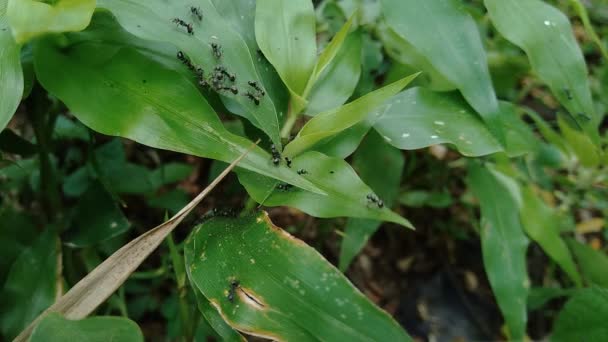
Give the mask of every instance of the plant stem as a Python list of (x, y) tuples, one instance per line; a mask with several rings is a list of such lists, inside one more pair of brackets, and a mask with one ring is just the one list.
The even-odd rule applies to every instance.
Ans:
[(288, 139), (290, 135), (294, 125), (297, 120), (298, 116), (298, 114), (291, 111), (289, 111), (288, 114), (285, 124), (282, 129), (280, 133), (281, 138)]
[(51, 113), (51, 107), (52, 105), (46, 96), (46, 93), (37, 86), (32, 91), (28, 103), (28, 114), (36, 137), (40, 164), (41, 200), (46, 216), (49, 221), (53, 221), (60, 216), (61, 200), (58, 189), (58, 185), (54, 167), (51, 161), (52, 145), (52, 134), (57, 113)]
[(170, 252), (170, 256), (172, 263), (176, 279), (179, 302), (180, 317), (181, 319), (183, 336), (185, 341), (193, 341), (194, 323), (190, 314), (189, 306), (187, 300), (186, 274), (184, 260), (180, 254), (174, 241), (172, 232), (165, 238)]

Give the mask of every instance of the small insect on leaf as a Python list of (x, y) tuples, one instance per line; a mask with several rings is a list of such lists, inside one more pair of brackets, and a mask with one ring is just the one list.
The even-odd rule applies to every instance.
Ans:
[(197, 7), (191, 6), (190, 9), (191, 12), (194, 17), (195, 17), (200, 21), (202, 21), (203, 17), (202, 11), (201, 11), (199, 7)]
[(193, 27), (191, 23), (188, 23), (183, 20), (178, 18), (175, 18), (171, 21), (179, 26), (186, 28), (188, 34), (193, 35), (194, 33)]

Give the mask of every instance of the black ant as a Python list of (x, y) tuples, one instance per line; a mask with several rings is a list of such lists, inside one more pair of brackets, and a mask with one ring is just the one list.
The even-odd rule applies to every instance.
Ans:
[(234, 302), (235, 293), (237, 288), (240, 286), (240, 282), (237, 280), (232, 280), (230, 284), (230, 288), (228, 292), (227, 298), (231, 303)]
[(265, 95), (265, 91), (261, 88), (257, 81), (248, 81), (248, 85), (254, 88), (258, 92), (260, 96), (264, 96)]
[(220, 59), (222, 56), (222, 51), (221, 46), (217, 43), (213, 42), (212, 44), (211, 42), (212, 51), (213, 49), (213, 54), (216, 59)]
[(175, 18), (171, 21), (181, 26), (186, 27), (188, 34), (193, 35), (194, 33), (194, 31), (192, 25), (193, 24), (187, 23), (181, 19), (177, 18)]
[(236, 78), (236, 75), (228, 72), (226, 68), (224, 66), (220, 65), (219, 65), (214, 68), (216, 73), (221, 73), (222, 75), (227, 77), (231, 82), (235, 82)]
[(260, 104), (260, 98), (254, 94), (253, 94), (249, 91), (245, 93), (245, 97), (246, 96), (252, 101), (253, 101), (256, 106)]
[(368, 201), (372, 202), (377, 204), (378, 208), (383, 208), (384, 206), (384, 205), (383, 201), (379, 199), (376, 195), (372, 194), (368, 194), (366, 197)]
[(227, 90), (231, 92), (235, 95), (236, 95), (238, 94), (238, 90), (236, 86), (231, 86), (229, 87), (222, 87), (218, 89), (223, 90)]
[(208, 81), (204, 79), (199, 79), (199, 85), (203, 87), (204, 88), (208, 88), (210, 85)]
[(308, 171), (304, 169), (299, 169), (297, 172), (298, 175), (303, 175), (308, 174)]
[(291, 168), (292, 160), (290, 158), (286, 157), (283, 159), (285, 159), (287, 167)]
[(198, 7), (191, 6), (190, 8), (191, 14), (198, 18), (199, 21), (202, 21), (203, 17), (202, 13)]
[(177, 56), (178, 60), (179, 60), (191, 70), (194, 71), (195, 69), (194, 65), (191, 62), (189, 58), (185, 56), (185, 55), (182, 51), (178, 51)]
[(277, 150), (274, 144), (271, 145), (272, 160), (274, 165), (277, 166), (279, 165), (281, 160), (281, 156), (279, 152)]
[(287, 191), (294, 187), (293, 186), (293, 185), (286, 183), (282, 183), (278, 185), (277, 188), (278, 189), (282, 191)]

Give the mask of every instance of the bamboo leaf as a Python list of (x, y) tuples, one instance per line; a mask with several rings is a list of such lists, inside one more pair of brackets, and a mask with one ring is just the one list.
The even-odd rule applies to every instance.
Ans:
[(542, 201), (538, 195), (533, 192), (531, 188), (524, 188), (522, 191), (522, 204), (520, 214), (522, 224), (528, 235), (541, 246), (546, 253), (567, 273), (577, 286), (582, 286), (582, 280), (577, 270), (571, 254), (566, 244), (559, 234), (560, 218), (556, 213)]
[(102, 342), (108, 341), (117, 342), (143, 342), (144, 338), (142, 332), (135, 322), (123, 317), (99, 316), (76, 321), (63, 318), (60, 314), (53, 313), (44, 318), (33, 331), (30, 342), (52, 342), (75, 341)]
[(7, 21), (6, 12), (7, 0), (0, 0), (0, 97), (3, 101), (0, 101), (0, 131), (4, 129), (15, 112), (21, 100), (24, 88), (24, 81), (20, 58), (20, 48), (14, 40)]
[[(284, 153), (288, 156), (295, 156), (309, 149), (324, 139), (335, 135), (363, 121), (370, 116), (375, 114), (369, 114), (380, 107), (383, 103), (403, 89), (406, 85), (414, 79), (418, 74), (414, 74), (379, 89), (343, 106), (325, 112), (317, 115), (307, 123), (300, 131), (294, 140), (285, 147)], [(375, 115), (380, 116), (381, 112), (377, 112)]]
[(498, 102), (492, 84), (487, 64), (487, 59), (478, 29), (473, 19), (466, 11), (460, 1), (454, 0), (429, 0), (425, 1), (409, 0), (382, 0), (383, 12), (388, 25), (398, 34), (415, 48), (419, 54), (426, 58), (445, 78), (457, 87), (468, 102), (482, 117), (490, 129), (502, 143), (503, 131), (498, 121)]
[(385, 205), (381, 207), (376, 203), (369, 200), (368, 196), (374, 192), (361, 181), (349, 164), (340, 158), (328, 157), (318, 152), (310, 151), (295, 158), (292, 163), (292, 168), (301, 172), (303, 177), (312, 181), (321, 189), (326, 192), (329, 196), (319, 196), (313, 193), (295, 188), (288, 187), (270, 178), (244, 170), (238, 170), (239, 180), (253, 198), (259, 203), (265, 206), (280, 206), (285, 205), (297, 208), (313, 216), (325, 218), (334, 217), (355, 217), (394, 222), (405, 227), (413, 228), (409, 221), (388, 209)]
[(517, 187), (514, 181), (495, 171), (474, 163), (470, 168), (468, 182), (475, 195), (479, 200), (481, 208), (481, 242), (484, 266), (492, 289), (505, 320), (509, 333), (509, 338), (515, 340), (524, 340), (527, 319), (526, 302), (529, 285), (526, 269), (526, 252), (528, 241), (524, 234), (519, 217), (519, 200), (513, 192)]
[(597, 129), (598, 121), (593, 104), (587, 76), (587, 70), (584, 57), (576, 41), (568, 18), (558, 10), (545, 2), (538, 0), (484, 0), (485, 4), (493, 23), (501, 34), (507, 39), (524, 50), (528, 56), (532, 68), (539, 78), (549, 86), (553, 94), (568, 111), (578, 126), (582, 127), (585, 132), (594, 143), (598, 144), (599, 138)]
[[(237, 102), (244, 110), (237, 113), (245, 116), (249, 121), (268, 135), (276, 146), (280, 146), (278, 115), (274, 104), (269, 96), (260, 96), (258, 105), (244, 94), (255, 91), (247, 83), (254, 80), (263, 88), (264, 84), (255, 67), (250, 51), (243, 38), (230, 22), (224, 19), (210, 0), (176, 0), (172, 1), (156, 0), (139, 1), (135, 0), (99, 0), (98, 7), (111, 11), (126, 30), (138, 37), (148, 40), (169, 43), (175, 45), (174, 57), (180, 49), (194, 65), (202, 67), (206, 75), (212, 74), (215, 67), (221, 65), (236, 77), (234, 84), (237, 88), (239, 94), (234, 94), (230, 91), (221, 91), (221, 95)], [(177, 18), (191, 25), (192, 34), (188, 34), (188, 28), (172, 22)], [(190, 7), (198, 8), (202, 16), (201, 20), (192, 14)], [(215, 53), (216, 49), (221, 50), (220, 57)], [(217, 49), (212, 47), (212, 44), (218, 44)]]
[[(405, 162), (402, 153), (397, 149), (391, 146), (378, 134), (374, 132), (368, 135), (353, 157), (353, 167), (357, 170), (361, 177), (378, 195), (384, 201), (386, 206), (390, 208), (397, 197)], [(345, 271), (353, 259), (361, 250), (370, 238), (380, 226), (381, 221), (366, 219), (349, 219), (346, 225), (344, 236), (340, 247), (339, 270)], [(382, 165), (382, 171), (378, 170), (378, 165)]]
[(328, 341), (411, 341), (409, 337), (393, 319), (370, 302), (335, 268), (313, 249), (272, 224), (265, 212), (238, 218), (213, 218), (197, 227), (187, 240), (185, 247), (186, 264), (190, 279), (229, 325), (244, 333), (279, 341), (323, 340)]
[(256, 2), (255, 33), (258, 44), (265, 56), (275, 68), (292, 93), (296, 95), (303, 95), (308, 81), (315, 67), (317, 48), (316, 44), (315, 17), (312, 1), (308, 0), (261, 0)]

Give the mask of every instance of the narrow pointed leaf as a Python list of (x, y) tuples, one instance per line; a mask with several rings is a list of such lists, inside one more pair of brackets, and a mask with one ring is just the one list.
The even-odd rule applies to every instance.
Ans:
[(358, 12), (357, 10), (342, 27), (325, 48), (318, 58), (311, 77), (308, 81), (307, 88), (312, 88), (315, 84), (320, 76), (330, 64), (341, 50), (352, 25), (354, 19)]
[[(35, 67), (40, 82), (49, 92), (63, 101), (77, 118), (92, 129), (105, 134), (125, 137), (146, 145), (230, 162), (247, 149), (251, 142), (226, 130), (213, 110), (194, 86), (177, 73), (131, 49), (95, 41), (79, 44), (64, 51), (56, 47), (49, 40), (35, 45)], [(272, 166), (270, 154), (257, 147), (240, 166), (263, 173), (317, 193), (323, 193), (308, 181), (300, 177), (292, 170), (284, 166), (278, 167)]]
[(335, 268), (313, 249), (272, 224), (265, 212), (238, 218), (214, 218), (197, 227), (187, 240), (185, 248), (185, 257), (191, 280), (222, 316), (229, 325), (245, 333), (280, 341), (322, 340), (327, 341), (411, 341), (409, 337), (393, 319), (370, 302)]
[(381, 208), (367, 199), (368, 195), (374, 192), (361, 181), (350, 165), (340, 158), (329, 157), (317, 152), (311, 151), (294, 158), (292, 165), (292, 169), (305, 171), (304, 178), (308, 179), (329, 195), (321, 196), (295, 188), (281, 189), (284, 185), (270, 178), (244, 170), (238, 170), (239, 180), (245, 187), (250, 195), (259, 203), (266, 206), (278, 206), (285, 205), (297, 208), (313, 216), (325, 218), (334, 217), (353, 217), (366, 218), (393, 222), (412, 229), (412, 225), (406, 219), (393, 212), (385, 206)]
[(417, 52), (423, 56), (447, 79), (458, 88), (470, 104), (482, 117), (491, 130), (500, 140), (502, 136), (502, 130), (498, 122), (498, 104), (491, 80), (487, 64), (487, 59), (478, 29), (473, 19), (458, 0), (429, 0), (425, 1), (411, 0), (382, 0), (383, 12), (389, 26), (404, 39), (416, 48)]
[(533, 192), (531, 188), (526, 188), (522, 190), (522, 204), (520, 214), (522, 224), (527, 234), (542, 247), (545, 252), (565, 271), (577, 286), (582, 286), (582, 281), (580, 275), (577, 270), (571, 254), (566, 244), (559, 234), (560, 218), (557, 213), (545, 204), (538, 195)]
[[(480, 121), (470, 107), (454, 94), (442, 93), (436, 93), (424, 88), (411, 88), (391, 98), (380, 110), (384, 114), (380, 116), (373, 127), (392, 145), (401, 149), (417, 149), (443, 143), (452, 144), (462, 154), (468, 156), (480, 156), (503, 151), (502, 147), (481, 120)], [(501, 113), (499, 119), (502, 126), (506, 128), (506, 150), (508, 154), (514, 156), (533, 151), (536, 145), (535, 137), (524, 122), (519, 119), (512, 105), (501, 103)]]
[(261, 0), (256, 2), (255, 32), (257, 42), (264, 55), (276, 69), (284, 82), (295, 95), (303, 95), (304, 91), (315, 65), (317, 49), (316, 42), (315, 15), (312, 0)]
[(135, 322), (123, 317), (99, 316), (76, 321), (67, 319), (58, 314), (51, 314), (44, 318), (38, 325), (32, 333), (31, 342), (52, 342), (75, 341), (102, 342), (108, 341), (117, 342), (144, 342), (144, 337), (139, 327)]
[[(405, 162), (402, 152), (391, 146), (377, 133), (373, 132), (368, 135), (353, 157), (353, 167), (358, 171), (362, 180), (366, 182), (384, 202), (387, 207), (391, 207), (398, 194)], [(369, 239), (379, 227), (381, 222), (376, 220), (362, 219), (349, 219), (346, 225), (342, 242), (340, 248), (339, 270), (345, 271), (353, 259), (361, 250)], [(377, 169), (382, 164), (382, 170)]]
[(447, 91), (456, 89), (458, 88), (445, 78), (442, 73), (437, 70), (426, 57), (418, 52), (416, 48), (398, 34), (390, 27), (386, 23), (382, 22), (377, 27), (377, 33), (383, 45), (386, 52), (391, 58), (400, 63), (408, 66), (416, 70), (422, 70), (423, 72), (419, 77), (419, 79), (428, 81), (428, 88), (435, 91)]
[(484, 0), (485, 5), (495, 26), (501, 34), (510, 41), (524, 50), (528, 56), (532, 68), (539, 78), (547, 84), (557, 99), (570, 113), (579, 126), (583, 128), (590, 138), (597, 144), (599, 137), (597, 130), (598, 120), (596, 116), (590, 92), (585, 59), (577, 43), (568, 18), (560, 11), (543, 1), (537, 0)]
[(300, 131), (294, 140), (285, 147), (284, 153), (289, 156), (295, 156), (309, 149), (322, 140), (335, 135), (365, 120), (370, 116), (380, 116), (381, 112), (370, 114), (373, 111), (378, 109), (383, 103), (403, 89), (406, 85), (414, 79), (418, 74), (413, 74), (377, 90), (343, 106), (333, 109), (317, 115), (307, 123)]
[(21, 100), (24, 88), (24, 82), (20, 59), (20, 49), (14, 40), (11, 34), (6, 15), (6, 10), (7, 0), (0, 0), (0, 100), (0, 131), (4, 129), (15, 112)]
[[(179, 49), (190, 59), (193, 64), (202, 67), (207, 75), (211, 75), (216, 65), (223, 65), (236, 76), (235, 85), (240, 93), (236, 95), (229, 91), (223, 91), (221, 94), (239, 103), (245, 110), (240, 113), (268, 135), (276, 146), (280, 146), (278, 117), (275, 106), (269, 96), (260, 97), (260, 104), (256, 105), (244, 94), (249, 90), (253, 91), (247, 81), (255, 81), (263, 85), (261, 78), (257, 72), (247, 45), (239, 33), (217, 11), (211, 0), (200, 0), (194, 3), (188, 0), (177, 0), (173, 1), (155, 0), (140, 1), (134, 0), (99, 0), (98, 7), (107, 9), (113, 13), (124, 28), (131, 33), (143, 39), (170, 43), (176, 46), (175, 55)], [(192, 25), (192, 35), (188, 34), (187, 29), (177, 25), (172, 21), (177, 18), (183, 20), (187, 23)], [(191, 6), (198, 7), (203, 16), (201, 21), (189, 11)], [(212, 47), (214, 43), (219, 45), (221, 51), (221, 57), (217, 58)]]
[(526, 252), (528, 241), (524, 234), (519, 218), (519, 200), (512, 194), (512, 189), (517, 187), (514, 181), (499, 173), (477, 164), (470, 166), (468, 182), (480, 204), (481, 210), (481, 242), (484, 266), (491, 286), (508, 328), (510, 340), (522, 340), (525, 335), (527, 318), (526, 299), (528, 294), (529, 282), (526, 269)]
[(312, 89), (308, 98), (309, 100), (305, 113), (312, 116), (338, 107), (345, 103), (352, 95), (356, 87), (361, 74), (361, 42), (361, 31), (356, 31), (347, 36), (343, 43), (340, 50), (331, 63), (319, 77)]
[(7, 16), (9, 21), (15, 38), (18, 43), (22, 44), (38, 36), (49, 33), (71, 32), (84, 30), (88, 25), (95, 9), (96, 4), (96, 0), (63, 0), (55, 1), (50, 4), (46, 2), (33, 0), (8, 0)]

